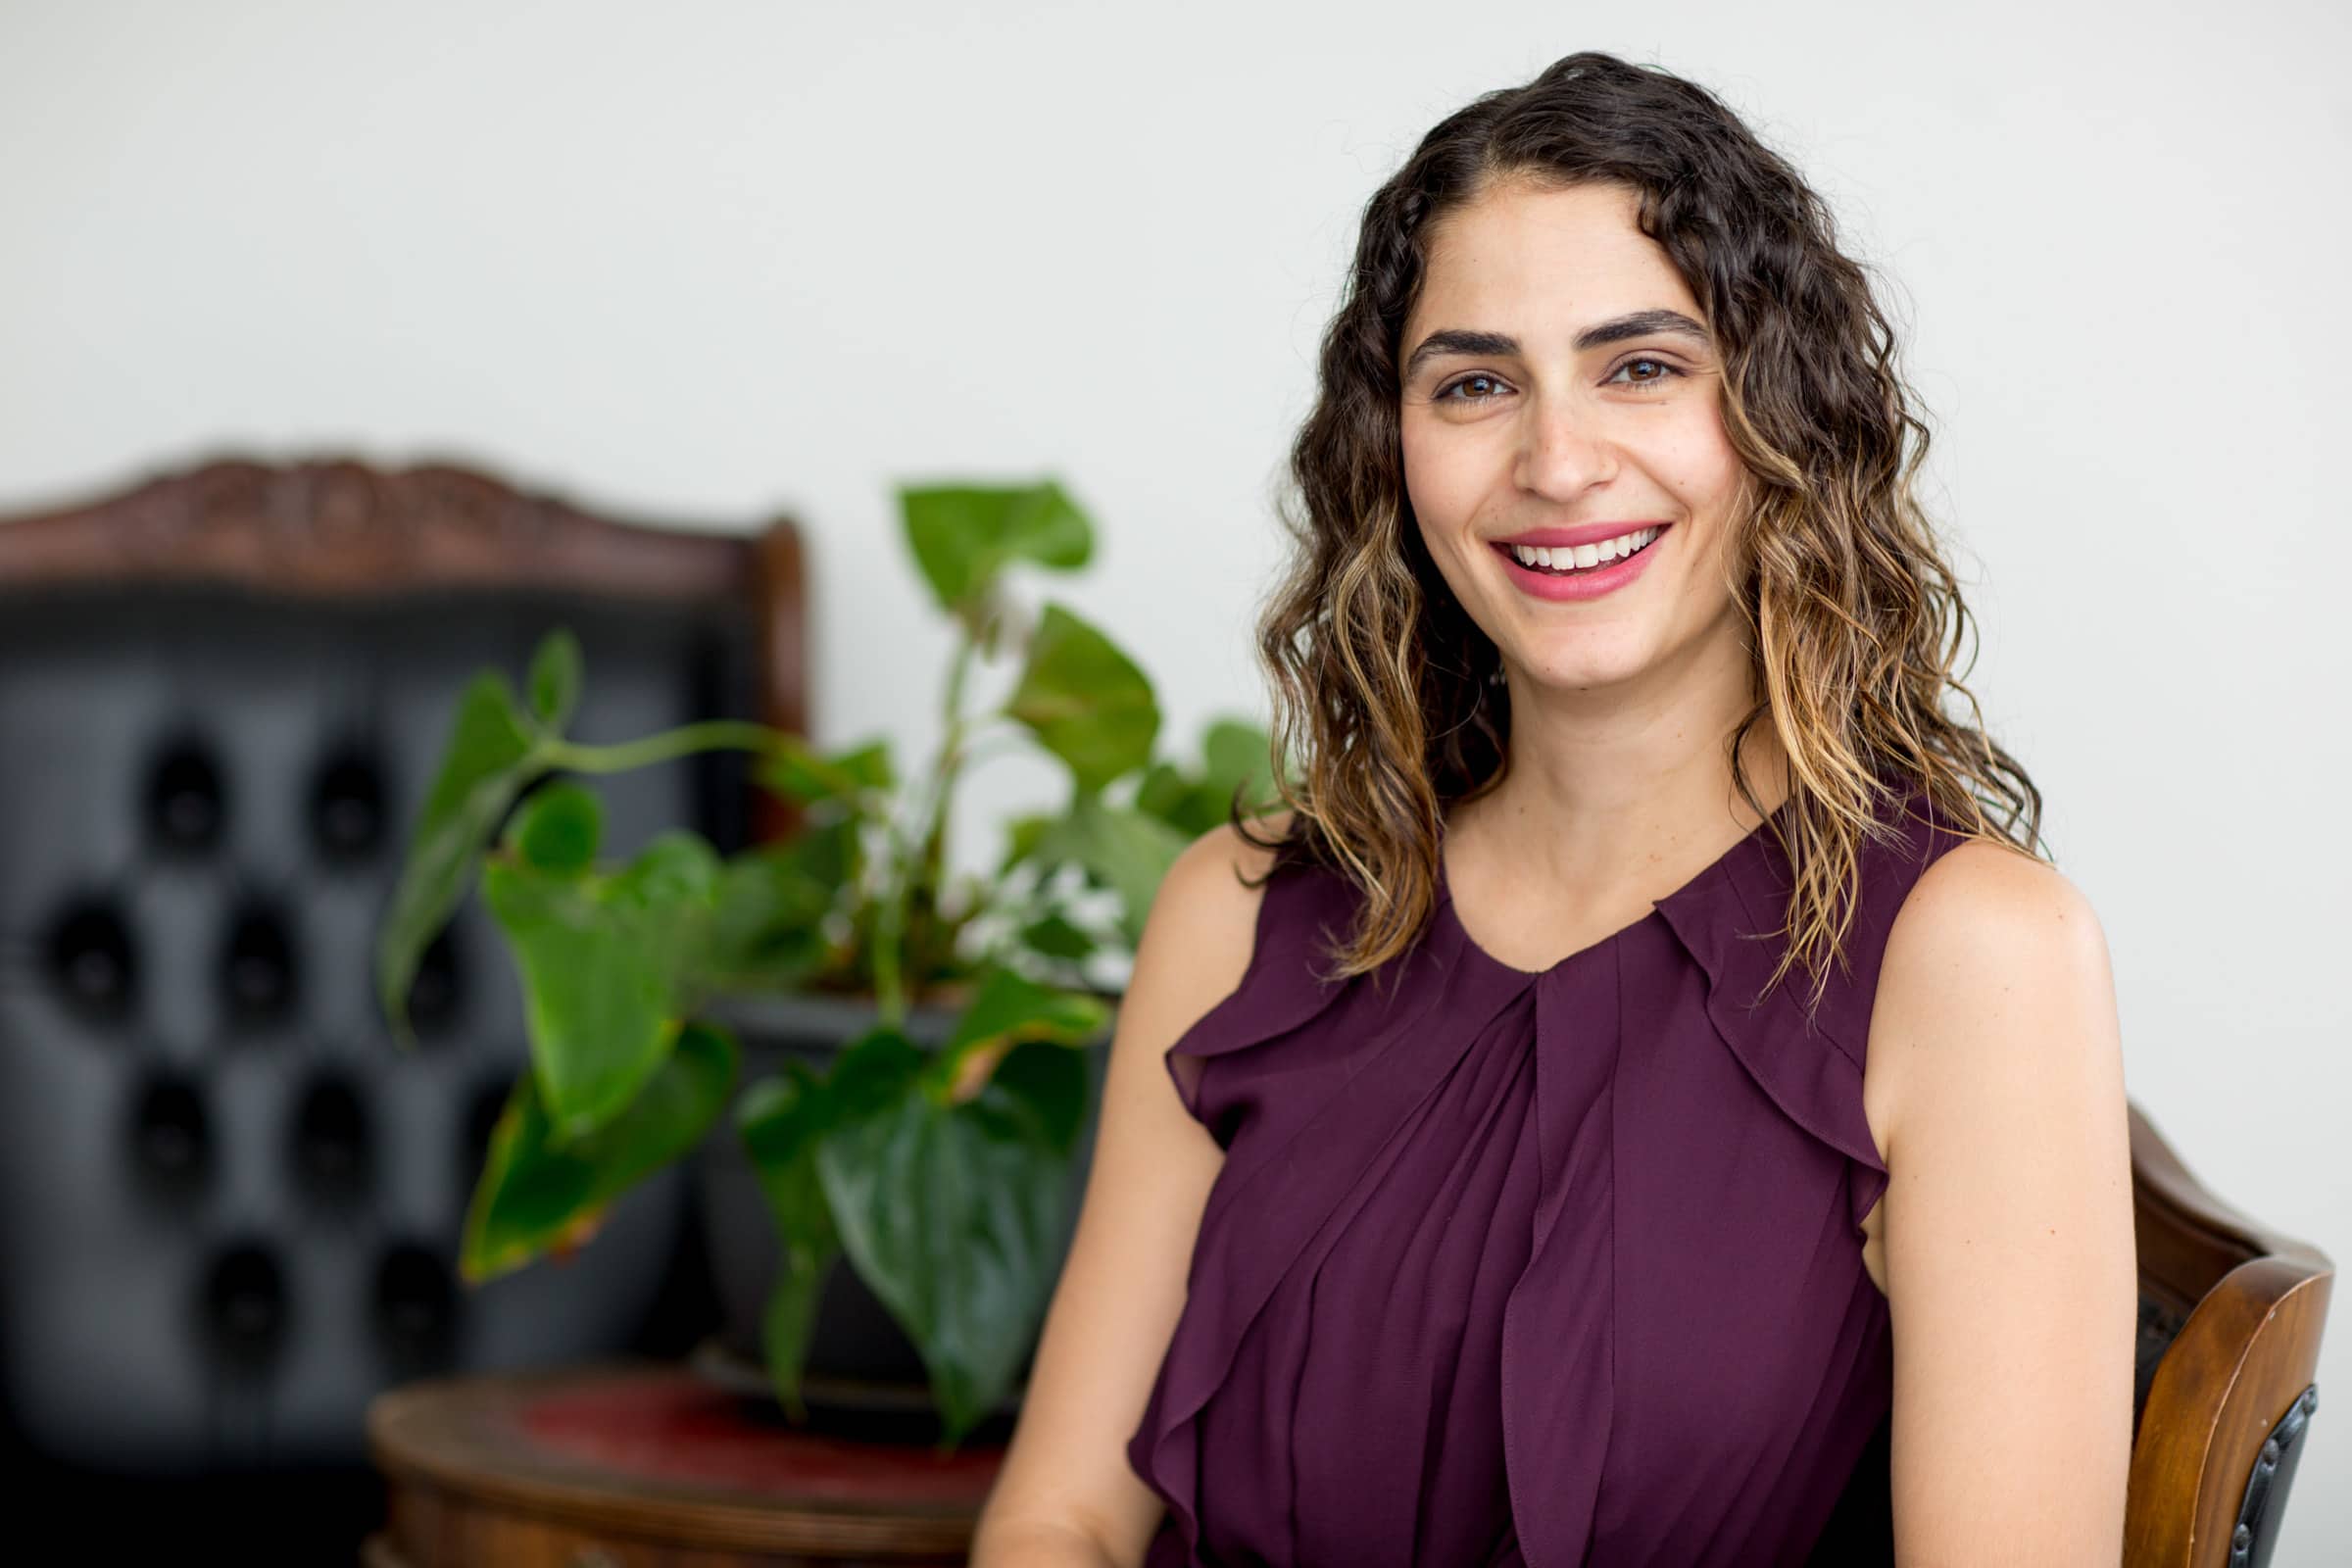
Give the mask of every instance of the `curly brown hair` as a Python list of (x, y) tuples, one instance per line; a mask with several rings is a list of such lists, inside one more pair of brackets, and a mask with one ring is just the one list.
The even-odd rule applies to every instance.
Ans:
[[(1330, 977), (1374, 971), (1415, 943), (1435, 908), (1444, 808), (1495, 789), (1508, 767), (1509, 703), (1479, 700), (1500, 654), (1463, 611), (1426, 552), (1406, 495), (1399, 438), (1400, 334), (1423, 278), (1431, 225), (1507, 179), (1544, 189), (1611, 182), (1638, 194), (1638, 226), (1665, 251), (1700, 305), (1720, 363), (1726, 432), (1747, 470), (1749, 503), (1733, 524), (1727, 591), (1740, 608), (1752, 660), (1751, 707), (1726, 742), (1733, 782), (1758, 815), (1766, 816), (1740, 762), (1748, 730), (1768, 720), (1788, 760), (1789, 798), (1772, 828), (1796, 875), (1783, 933), (1794, 933), (1766, 992), (1799, 960), (1814, 974), (1816, 1004), (1850, 919), (1863, 837), (1893, 839), (1881, 808), (1892, 791), (1919, 792), (1972, 837), (1997, 838), (2032, 855), (2040, 840), (2041, 796), (2020, 765), (1992, 740), (1954, 662), (1974, 625), (1913, 485), (1930, 442), (1864, 269), (1840, 251), (1828, 206), (1715, 95), (1668, 72), (1590, 50), (1563, 57), (1525, 85), (1490, 92), (1440, 122), (1368, 202), (1341, 302), (1321, 340), (1318, 396), (1290, 452), (1291, 495), (1276, 505), (1294, 553), (1262, 608), (1256, 640), (1274, 694), (1270, 761), (1290, 820), (1276, 839), (1256, 838), (1237, 799), (1232, 825), (1281, 864), (1302, 859), (1338, 868), (1362, 890), (1361, 915)], [(1967, 700), (1973, 725), (1942, 712), (1947, 688)]]

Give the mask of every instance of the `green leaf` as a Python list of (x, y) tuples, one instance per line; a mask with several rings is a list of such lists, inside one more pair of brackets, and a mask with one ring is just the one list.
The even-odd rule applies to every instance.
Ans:
[(789, 1243), (820, 1251), (837, 1241), (829, 1211), (814, 1181), (813, 1153), (828, 1124), (833, 1104), (828, 1086), (805, 1060), (787, 1057), (779, 1075), (749, 1087), (737, 1111), (737, 1127), (771, 1211)]
[(505, 843), (531, 868), (554, 875), (573, 875), (591, 868), (602, 838), (603, 819), (600, 798), (581, 785), (565, 782), (545, 785), (526, 797), (505, 833)]
[(772, 1389), (793, 1422), (807, 1422), (808, 1412), (801, 1391), (801, 1382), (825, 1279), (839, 1254), (838, 1248), (822, 1254), (805, 1253), (786, 1247), (785, 1263), (772, 1287), (761, 1316), (762, 1350)]
[(1172, 762), (1156, 761), (1149, 768), (1138, 787), (1133, 801), (1134, 808), (1172, 822), (1192, 810), (1198, 783)]
[(1006, 850), (998, 866), (997, 875), (1001, 880), (1022, 861), (1032, 856), (1051, 828), (1059, 819), (1049, 813), (1038, 813), (1011, 819), (1004, 824)]
[(1035, 1333), (1055, 1277), (1066, 1220), (1071, 1140), (1084, 1104), (1088, 1065), (1080, 1054), (1054, 1044), (1019, 1045), (972, 1101), (943, 1105), (911, 1083), (837, 1121), (817, 1149), (818, 1172), (849, 1258), (922, 1355), (943, 1422), (943, 1447), (951, 1448), (1004, 1396)]
[(1102, 999), (1038, 984), (1008, 969), (997, 967), (988, 970), (976, 995), (965, 1007), (948, 1041), (936, 1053), (928, 1072), (932, 1084), (943, 1087), (955, 1085), (962, 1073), (964, 1058), (975, 1052), (1002, 1049), (1033, 1040), (1069, 1046), (1088, 1043), (1101, 1033), (1111, 1013)]
[(892, 1103), (916, 1084), (928, 1054), (898, 1028), (879, 1024), (839, 1049), (825, 1087), (834, 1122), (867, 1116)]
[(1089, 1109), (1085, 1057), (1050, 1042), (1028, 1042), (1014, 1049), (993, 1073), (989, 1086), (999, 1092), (995, 1102), (1019, 1121), (1025, 1133), (1036, 1137), (1059, 1157), (1073, 1156)]
[(1056, 605), (1048, 604), (1029, 644), (1027, 665), (1004, 712), (1030, 727), (1042, 743), (1069, 765), (1082, 793), (1096, 793), (1111, 780), (1148, 763), (1160, 719), (1152, 687), (1138, 666), (1101, 632)]
[(670, 828), (655, 835), (632, 860), (610, 880), (606, 898), (616, 907), (663, 916), (682, 906), (710, 906), (714, 903), (721, 875), (720, 859), (710, 844), (694, 832)]
[(575, 709), (583, 682), (584, 662), (579, 642), (567, 628), (558, 628), (545, 636), (536, 649), (527, 673), (526, 689), (530, 706), (544, 732), (559, 736)]
[(438, 774), (412, 832), (400, 878), (376, 940), (375, 970), (378, 1003), (396, 1038), (409, 1041), (407, 998), (423, 952), (470, 889), (488, 839), (514, 799), (546, 766), (534, 751), (534, 736), (503, 674), (493, 669), (476, 674), (459, 702)]
[(1160, 883), (1191, 839), (1164, 821), (1133, 809), (1110, 807), (1092, 797), (1080, 796), (1067, 814), (1049, 829), (1034, 854), (1041, 863), (1078, 863), (1093, 882), (1116, 891), (1121, 901), (1120, 927), (1130, 946), (1140, 944), (1143, 926)]
[(1021, 487), (949, 486), (901, 488), (899, 494), (906, 537), (917, 564), (941, 607), (972, 618), (973, 608), (986, 599), (1004, 564), (1022, 559), (1058, 570), (1083, 567), (1091, 558), (1093, 531), (1090, 521), (1054, 481)]
[(1074, 961), (1082, 959), (1096, 952), (1099, 945), (1091, 935), (1058, 913), (1051, 913), (1023, 927), (1020, 933), (1020, 942), (1030, 950), (1046, 956)]
[(835, 755), (829, 760), (832, 767), (856, 788), (884, 792), (894, 789), (897, 782), (888, 741), (879, 739)]
[(1239, 789), (1245, 792), (1245, 809), (1253, 815), (1273, 801), (1268, 766), (1271, 740), (1265, 730), (1239, 720), (1221, 719), (1211, 722), (1203, 741), (1205, 771), (1203, 782), (1220, 802), (1218, 824), (1226, 820), (1223, 807)]
[(736, 988), (792, 989), (826, 954), (822, 923), (858, 873), (861, 855), (857, 818), (807, 828), (788, 841), (759, 846), (727, 859), (722, 868), (710, 939), (701, 971), (713, 983)]
[(807, 805), (832, 800), (846, 800), (865, 791), (888, 791), (896, 786), (887, 741), (877, 740), (830, 758), (819, 755), (801, 737), (785, 733), (762, 757), (757, 771), (760, 784), (770, 792)]
[(761, 1081), (748, 1090), (737, 1115), (737, 1125), (782, 1245), (782, 1265), (762, 1314), (762, 1338), (770, 1379), (781, 1401), (796, 1420), (805, 1418), (800, 1382), (823, 1280), (842, 1248), (815, 1165), (815, 1151), (832, 1113), (825, 1085), (806, 1062), (788, 1057), (779, 1077)]
[(485, 899), (507, 936), (523, 984), (525, 1017), (542, 1099), (560, 1141), (584, 1136), (622, 1110), (661, 1064), (674, 1038), (686, 967), (703, 949), (717, 893), (717, 859), (708, 845), (689, 833), (657, 835), (628, 866), (608, 879), (554, 876), (520, 860), (493, 859), (484, 877)]
[(1135, 808), (1163, 820), (1189, 840), (1228, 822), (1237, 791), (1243, 799), (1245, 815), (1258, 815), (1275, 798), (1267, 780), (1268, 740), (1264, 731), (1236, 720), (1224, 719), (1211, 723), (1203, 742), (1204, 767), (1194, 775), (1169, 762), (1156, 762), (1147, 774), (1134, 799)]
[(589, 1137), (559, 1144), (538, 1096), (533, 1073), (518, 1077), (494, 1131), (483, 1172), (469, 1202), (461, 1249), (461, 1274), (474, 1284), (517, 1268), (557, 1246), (576, 1246), (590, 1235), (612, 1203), (628, 1188), (696, 1146), (732, 1093), (738, 1053), (731, 1036), (713, 1026), (691, 1022), (682, 1029), (675, 1048), (627, 1107)]

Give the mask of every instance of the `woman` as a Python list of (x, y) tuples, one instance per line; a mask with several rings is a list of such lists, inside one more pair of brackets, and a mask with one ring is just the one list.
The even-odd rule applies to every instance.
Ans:
[(2080, 893), (2038, 857), (2040, 794), (2001, 747), (1942, 711), (1966, 611), (1911, 488), (1928, 438), (1894, 370), (1891, 333), (1818, 199), (1714, 97), (1667, 73), (1586, 52), (1446, 119), (1372, 199), (1294, 462), (1297, 560), (1260, 627), (1276, 689), (1277, 753), (1301, 760), (1272, 819), (1225, 827), (1189, 847), (1156, 897), (1118, 1025), (1084, 1211), (1045, 1327), (1019, 1426), (978, 1533), (976, 1564), (1429, 1563), (2116, 1562), (2130, 1438), (2135, 1267), (2119, 1028), (2101, 928)]

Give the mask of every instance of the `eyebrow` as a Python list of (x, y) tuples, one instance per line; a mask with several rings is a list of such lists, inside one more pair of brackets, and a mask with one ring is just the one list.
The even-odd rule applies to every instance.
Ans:
[[(1589, 326), (1578, 334), (1571, 345), (1579, 353), (1628, 339), (1655, 335), (1675, 335), (1693, 339), (1703, 346), (1710, 338), (1704, 325), (1676, 310), (1657, 309), (1633, 313)], [(1475, 356), (1511, 356), (1521, 353), (1520, 341), (1506, 334), (1473, 329), (1446, 328), (1432, 332), (1409, 354), (1402, 374), (1409, 379), (1428, 359), (1445, 355)]]

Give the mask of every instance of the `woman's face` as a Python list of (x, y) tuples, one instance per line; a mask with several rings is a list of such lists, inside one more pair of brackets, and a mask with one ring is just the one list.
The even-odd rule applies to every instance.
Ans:
[[(1494, 641), (1515, 685), (1585, 690), (1663, 670), (1739, 632), (1738, 614), (1724, 586), (1724, 560), (1747, 477), (1722, 423), (1719, 368), (1706, 343), (1699, 308), (1664, 251), (1636, 227), (1637, 194), (1616, 184), (1545, 191), (1508, 182), (1433, 226), (1423, 286), (1402, 331), (1400, 435), (1407, 492), (1427, 550), (1467, 613)], [(1664, 528), (1642, 552), (1581, 577), (1522, 565), (1499, 542), (1570, 532), (1613, 537)]]

